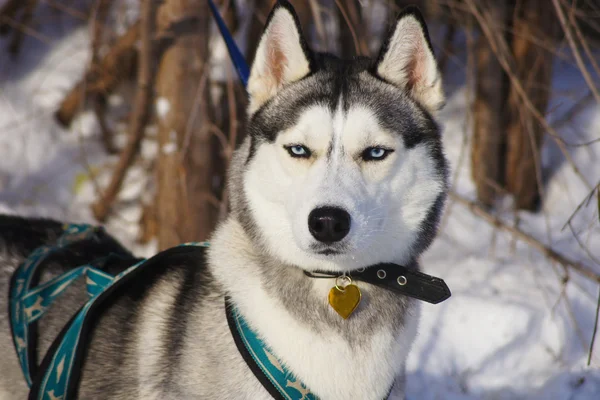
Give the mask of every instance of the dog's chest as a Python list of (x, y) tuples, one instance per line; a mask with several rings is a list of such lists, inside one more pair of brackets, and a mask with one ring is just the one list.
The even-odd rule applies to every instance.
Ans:
[(342, 399), (353, 398), (381, 400), (388, 394), (396, 378), (404, 374), (404, 366), (408, 352), (416, 333), (417, 318), (408, 318), (402, 329), (391, 329), (381, 328), (375, 331), (363, 332), (363, 337), (356, 337), (350, 340), (339, 332), (317, 329), (303, 321), (295, 319), (275, 300), (271, 299), (268, 306), (261, 307), (253, 306), (254, 312), (250, 311), (252, 322), (258, 329), (259, 333), (274, 353), (296, 377), (314, 393), (323, 399)]

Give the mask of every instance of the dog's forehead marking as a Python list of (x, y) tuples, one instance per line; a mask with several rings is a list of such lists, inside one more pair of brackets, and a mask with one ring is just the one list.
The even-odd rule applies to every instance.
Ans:
[(345, 128), (345, 114), (343, 108), (343, 97), (344, 96), (340, 95), (337, 105), (333, 115), (332, 127), (333, 131), (332, 137), (329, 145), (328, 156), (329, 160), (334, 160), (339, 159), (340, 156), (343, 155), (343, 148), (342, 141), (341, 137)]
[(325, 155), (330, 164), (335, 165), (345, 160), (347, 155), (352, 156), (370, 146), (385, 146), (395, 148), (403, 145), (400, 132), (390, 131), (390, 124), (385, 124), (377, 110), (362, 102), (348, 104), (347, 99), (348, 94), (340, 93), (334, 109), (331, 104), (316, 103), (300, 111), (295, 124), (291, 127), (280, 132), (276, 140), (281, 144), (304, 144), (318, 156)]

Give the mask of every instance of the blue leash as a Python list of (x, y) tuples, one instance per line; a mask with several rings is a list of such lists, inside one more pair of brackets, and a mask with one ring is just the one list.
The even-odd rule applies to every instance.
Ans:
[(239, 77), (245, 87), (247, 86), (249, 74), (249, 68), (243, 55), (236, 44), (232, 36), (222, 18), (217, 8), (212, 0), (208, 0), (209, 5), (218, 27), (227, 46), (230, 57), (237, 71)]

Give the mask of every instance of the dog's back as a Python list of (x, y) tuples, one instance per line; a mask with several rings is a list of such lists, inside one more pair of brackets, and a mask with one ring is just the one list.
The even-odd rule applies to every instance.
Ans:
[[(191, 290), (198, 290), (203, 285), (189, 286), (205, 278), (206, 269), (195, 265), (204, 263), (197, 250), (192, 261), (185, 251), (173, 251), (155, 262), (159, 264), (139, 279), (114, 293), (103, 306), (103, 310), (93, 324), (86, 355), (81, 378), (80, 398), (127, 398), (140, 397), (137, 392), (140, 366), (139, 341), (148, 325), (140, 320), (144, 314), (145, 322), (152, 319), (145, 310), (154, 307), (161, 308), (161, 301), (178, 303), (184, 307)], [(45, 219), (29, 219), (0, 215), (0, 289), (3, 293), (0, 308), (8, 311), (8, 295), (12, 275), (20, 264), (39, 246), (54, 246), (63, 231), (63, 224)], [(91, 238), (75, 242), (52, 255), (39, 266), (38, 285), (45, 282), (76, 267), (87, 264), (110, 254), (117, 255), (101, 268), (114, 276), (139, 260), (135, 258), (108, 234), (101, 230)], [(49, 306), (45, 314), (37, 322), (34, 364), (39, 364), (50, 346), (70, 319), (88, 299), (84, 279), (79, 279)], [(3, 356), (0, 366), (0, 399), (10, 399), (25, 398), (28, 390), (13, 344), (8, 314), (5, 310), (0, 317), (0, 350)], [(171, 318), (173, 310), (163, 309), (161, 313), (154, 314), (154, 322), (167, 328), (163, 333), (172, 334), (173, 340), (169, 342), (176, 348), (180, 327), (179, 315)], [(171, 359), (168, 355), (174, 349), (164, 349), (164, 367), (167, 372)], [(162, 294), (153, 297), (152, 307), (147, 304), (148, 293), (162, 289)], [(34, 367), (31, 372), (34, 378), (36, 371)], [(157, 350), (148, 347), (149, 352)]]
[[(27, 391), (26, 383), (14, 348), (8, 313), (9, 288), (13, 274), (19, 265), (39, 246), (54, 246), (63, 231), (63, 224), (56, 221), (45, 219), (28, 219), (11, 216), (0, 216), (0, 289), (3, 294), (0, 298), (0, 307), (3, 311), (0, 317), (0, 347), (3, 357), (0, 367), (0, 399), (8, 399), (25, 398)], [(90, 262), (111, 252), (126, 255), (133, 261), (133, 257), (107, 234), (100, 234), (97, 238), (77, 242), (65, 250), (54, 255), (41, 265), (36, 280), (43, 283), (73, 268)], [(37, 322), (37, 344), (34, 359), (38, 364), (54, 340), (71, 317), (86, 300), (87, 296), (84, 282), (76, 282), (47, 310), (45, 315)], [(120, 266), (116, 263), (110, 266), (112, 273), (125, 267), (129, 260), (124, 259)], [(31, 372), (35, 375), (35, 367)]]

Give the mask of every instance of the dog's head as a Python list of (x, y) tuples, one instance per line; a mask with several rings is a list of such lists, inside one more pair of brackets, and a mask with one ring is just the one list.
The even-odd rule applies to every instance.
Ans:
[(236, 153), (232, 164), (230, 186), (233, 213), (260, 245), (274, 256), (308, 270), (321, 269), (347, 271), (381, 262), (406, 262), (420, 254), (433, 240), (447, 190), (446, 163), (441, 146), (440, 132), (432, 116), (444, 103), (441, 80), (423, 19), (416, 8), (406, 9), (398, 18), (376, 59), (359, 58), (343, 61), (333, 56), (310, 52), (293, 9), (287, 2), (279, 2), (270, 14), (253, 63), (248, 84), (249, 98), (248, 135), (244, 144)]

